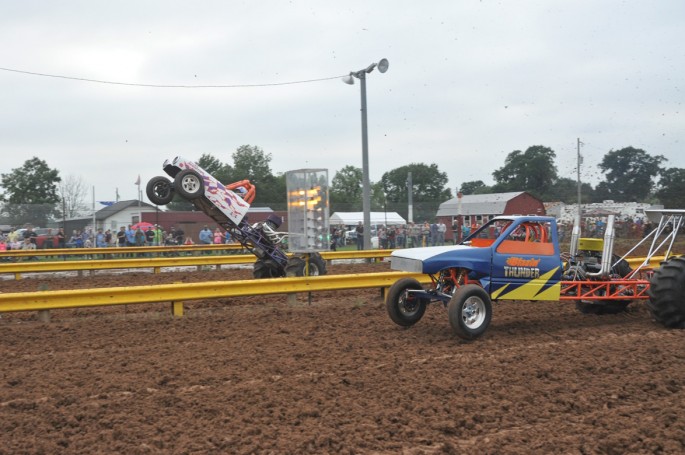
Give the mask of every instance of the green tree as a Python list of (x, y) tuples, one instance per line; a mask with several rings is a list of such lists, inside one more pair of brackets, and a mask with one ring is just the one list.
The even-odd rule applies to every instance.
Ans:
[(340, 211), (362, 211), (362, 185), (363, 173), (361, 168), (349, 165), (344, 167), (335, 174), (331, 181), (329, 193), (331, 204), (331, 212)]
[(222, 163), (219, 159), (209, 154), (203, 154), (197, 162), (197, 164), (223, 184), (228, 184), (233, 182), (228, 181), (232, 176), (233, 169), (230, 165)]
[(670, 209), (685, 209), (685, 169), (679, 168), (669, 168), (662, 171), (658, 189), (655, 194), (664, 207)]
[(468, 181), (461, 184), (460, 190), (463, 195), (482, 194), (492, 193), (492, 187), (488, 186), (481, 180), (477, 180), (475, 181)]
[(2, 199), (7, 202), (4, 206), (6, 217), (9, 223), (18, 225), (23, 224), (30, 224), (44, 227), (51, 220), (58, 216), (58, 205), (60, 201), (57, 184), (61, 181), (58, 170), (50, 168), (45, 161), (34, 157), (25, 161), (21, 167), (14, 169), (9, 174), (2, 174), (0, 186), (4, 188)]
[[(577, 181), (569, 178), (564, 177), (562, 178), (558, 178), (545, 194), (545, 201), (560, 201), (569, 204), (575, 204), (578, 202), (577, 189)], [(594, 200), (594, 190), (590, 184), (581, 182), (581, 200), (583, 204)]]
[(497, 183), (492, 187), (494, 192), (526, 191), (543, 200), (547, 197), (547, 192), (558, 178), (557, 169), (554, 163), (556, 156), (555, 152), (550, 148), (538, 145), (530, 147), (524, 152), (517, 150), (508, 155), (502, 168), (495, 170), (492, 175)]
[(263, 151), (259, 146), (241, 145), (232, 155), (233, 161), (233, 165), (231, 182), (234, 182), (247, 179), (256, 187), (256, 195), (253, 205), (273, 205), (273, 204), (286, 201), (285, 186), (285, 180), (282, 179), (283, 186), (278, 185), (280, 181), (273, 174), (270, 167), (270, 163), (272, 159), (272, 155)]
[(667, 160), (663, 155), (652, 156), (643, 150), (631, 147), (627, 147), (622, 149), (608, 152), (598, 166), (605, 174), (604, 184), (599, 187), (605, 199), (612, 199), (618, 202), (639, 202), (648, 200), (655, 185), (655, 179), (663, 170), (661, 163)]
[(415, 220), (430, 220), (434, 219), (440, 203), (444, 202), (452, 197), (451, 191), (447, 186), (448, 181), (447, 174), (440, 171), (436, 164), (413, 163), (392, 170), (383, 174), (380, 184), (385, 191), (387, 199), (388, 211), (394, 211), (406, 218), (408, 214), (408, 192), (407, 181), (408, 173), (412, 172), (412, 192), (413, 214)]

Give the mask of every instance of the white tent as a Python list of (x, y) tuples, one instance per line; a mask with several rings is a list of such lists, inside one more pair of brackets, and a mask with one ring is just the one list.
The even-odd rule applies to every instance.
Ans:
[[(328, 218), (330, 225), (339, 225), (356, 226), (360, 221), (363, 222), (364, 218), (364, 212), (336, 212)], [(370, 212), (371, 225), (399, 225), (406, 224), (406, 220), (401, 217), (397, 212)]]

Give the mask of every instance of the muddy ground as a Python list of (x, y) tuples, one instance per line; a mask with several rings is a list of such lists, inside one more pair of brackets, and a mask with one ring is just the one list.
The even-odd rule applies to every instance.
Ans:
[[(653, 322), (643, 304), (633, 304), (625, 314), (602, 316), (580, 314), (570, 302), (496, 302), (492, 324), (482, 339), (465, 343), (452, 334), (444, 308), (432, 305), (418, 325), (405, 330), (390, 322), (378, 289), (315, 293), (310, 304), (305, 294), (289, 304), (285, 296), (251, 297), (187, 303), (184, 317), (172, 319), (168, 303), (53, 311), (51, 323), (39, 323), (35, 313), (2, 314), (0, 326), (0, 453), (316, 453), (405, 454), (658, 453), (685, 453), (685, 330), (665, 330)], [(249, 269), (205, 272), (134, 273), (85, 277), (30, 277), (20, 281), (0, 280), (0, 291), (9, 292), (249, 278)], [(386, 263), (332, 265), (331, 274), (387, 270)]]

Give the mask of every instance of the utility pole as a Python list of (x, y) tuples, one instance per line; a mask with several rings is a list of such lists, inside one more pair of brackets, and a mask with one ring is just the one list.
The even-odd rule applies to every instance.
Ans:
[(572, 232), (570, 249), (570, 253), (572, 257), (576, 256), (578, 249), (578, 244), (581, 232), (582, 207), (581, 204), (581, 191), (580, 168), (582, 161), (582, 157), (580, 153), (580, 147), (582, 143), (578, 137), (577, 139), (577, 193), (578, 203), (577, 212)]
[(412, 172), (408, 172), (407, 177), (406, 186), (407, 184), (408, 204), (408, 217), (407, 221), (410, 223), (413, 223), (413, 191)]
[(577, 139), (577, 189), (578, 211), (578, 219), (580, 220), (582, 212), (581, 207), (581, 185), (580, 172), (580, 168), (582, 161), (582, 157), (580, 153), (580, 148), (582, 143), (578, 137)]

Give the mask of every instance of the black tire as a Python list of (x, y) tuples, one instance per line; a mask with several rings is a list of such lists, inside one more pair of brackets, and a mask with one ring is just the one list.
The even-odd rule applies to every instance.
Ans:
[(196, 172), (190, 169), (184, 169), (175, 176), (174, 183), (174, 188), (177, 193), (186, 199), (191, 200), (196, 199), (204, 195), (204, 185), (202, 177)]
[(276, 261), (269, 259), (258, 259), (255, 263), (253, 267), (253, 276), (255, 279), (274, 278), (283, 276), (283, 272), (281, 268)]
[(418, 322), (424, 315), (429, 300), (416, 297), (406, 292), (408, 290), (423, 290), (422, 286), (415, 278), (402, 278), (394, 283), (390, 288), (387, 294), (386, 301), (386, 308), (390, 319), (398, 325), (405, 327), (411, 326)]
[[(291, 277), (298, 277), (305, 276), (306, 262), (305, 258), (298, 256), (291, 256), (289, 259), (285, 269), (286, 276)], [(315, 276), (324, 275), (327, 273), (325, 260), (321, 256), (319, 253), (311, 253), (309, 260), (309, 276)]]
[(474, 284), (468, 284), (457, 289), (450, 301), (448, 307), (448, 314), (450, 323), (455, 334), (461, 338), (467, 340), (472, 340), (479, 337), (485, 332), (489, 325), (492, 317), (492, 306), (490, 298), (487, 292), (479, 286)]
[(685, 328), (685, 257), (682, 256), (673, 258), (662, 263), (660, 267), (656, 269), (650, 281), (650, 286), (648, 290), (648, 294), (650, 298), (647, 305), (652, 315), (657, 322), (668, 328)]
[[(630, 274), (632, 271), (632, 269), (627, 261), (625, 259), (620, 261), (613, 266), (611, 270), (614, 274), (618, 275), (623, 278)], [(612, 263), (615, 263), (620, 257), (615, 254), (612, 258)]]
[(147, 184), (146, 189), (146, 195), (151, 202), (156, 205), (167, 205), (173, 200), (174, 194), (174, 189), (172, 183), (168, 178), (161, 176), (153, 177)]

